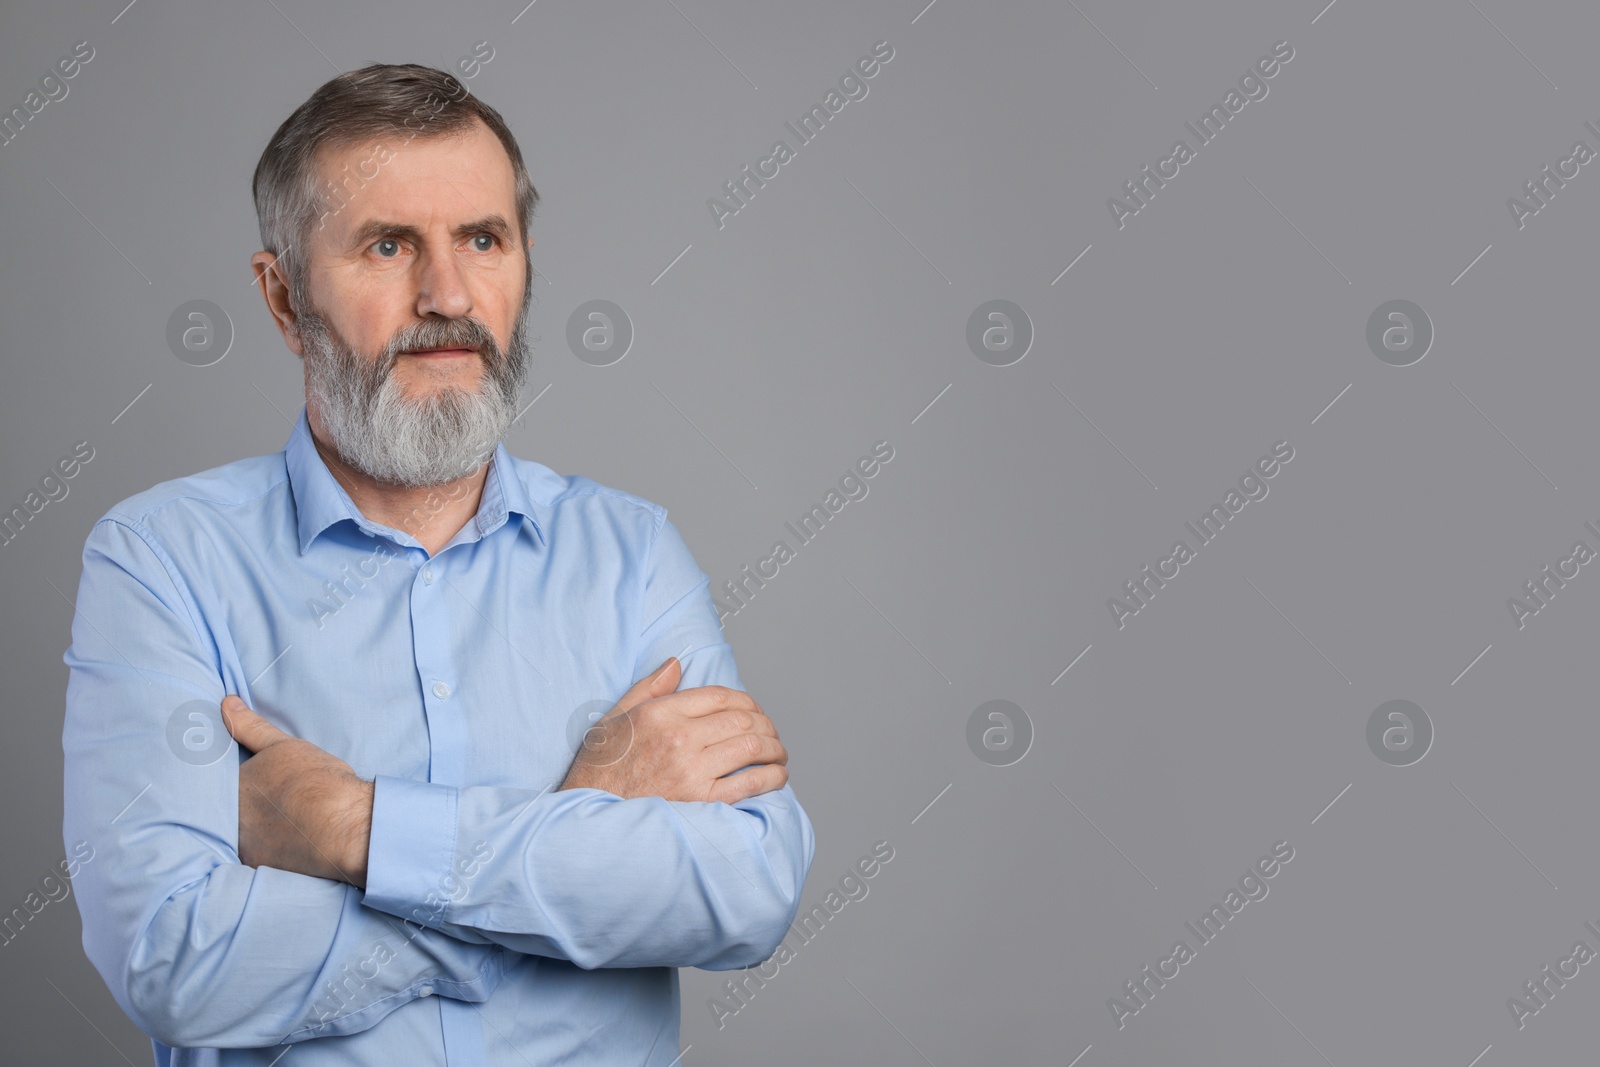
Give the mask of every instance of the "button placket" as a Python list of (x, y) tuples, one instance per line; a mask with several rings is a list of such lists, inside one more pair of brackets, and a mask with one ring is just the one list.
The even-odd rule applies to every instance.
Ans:
[(423, 709), (429, 737), (429, 781), (457, 786), (465, 783), (468, 743), (458, 709), (445, 703), (455, 696), (456, 665), (451, 661), (451, 611), (446, 601), (447, 585), (443, 564), (435, 557), (424, 561), (417, 570), (411, 593), (414, 664), (423, 686)]

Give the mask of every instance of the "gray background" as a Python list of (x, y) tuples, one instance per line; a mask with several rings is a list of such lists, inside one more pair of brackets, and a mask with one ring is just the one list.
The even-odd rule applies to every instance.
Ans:
[[(1519, 1032), (1505, 1001), (1600, 922), (1591, 778), (1600, 732), (1590, 702), (1600, 582), (1587, 567), (1520, 631), (1505, 602), (1598, 522), (1592, 242), (1600, 185), (1592, 163), (1519, 231), (1505, 201), (1600, 122), (1594, 6), (1497, 0), (1197, 4), (841, 2), (754, 6), (723, 1), (348, 6), (117, 0), (6, 11), (0, 42), (0, 106), (9, 109), (82, 38), (97, 55), (0, 155), (1, 511), (83, 438), (97, 456), (0, 556), (0, 627), (10, 710), (0, 761), (0, 911), (10, 911), (60, 857), (60, 735), (72, 596), (90, 523), (115, 502), (158, 481), (282, 447), (301, 394), (299, 372), (249, 282), (258, 241), (247, 181), (268, 135), (323, 80), (373, 60), (452, 64), (484, 39), (496, 54), (470, 86), (511, 122), (539, 190), (531, 393), (549, 387), (510, 435), (513, 451), (666, 504), (715, 587), (760, 556), (877, 439), (896, 457), (727, 627), (746, 684), (779, 720), (819, 842), (806, 909), (880, 839), (896, 858), (722, 1030), (705, 1005), (728, 975), (684, 972), (684, 1062), (1058, 1063), (1551, 1064), (1594, 1058), (1600, 965), (1587, 967)], [(150, 1052), (82, 955), (75, 903), (53, 904), (0, 952), (8, 1059), (144, 1064)], [(1281, 439), (1296, 450), (1271, 487), (1120, 631), (1105, 602)], [(704, 204), (881, 39), (896, 51), (869, 86), (719, 233)], [(1270, 886), (1119, 1032), (1106, 1004), (1279, 839), (1296, 853)], [(1269, 87), (1119, 232), (1105, 204), (1282, 39), (1296, 51)], [(191, 298), (222, 305), (237, 331), (228, 357), (205, 369), (179, 362), (164, 341), (168, 314)], [(1437, 330), (1427, 358), (1403, 369), (1380, 363), (1364, 341), (1368, 315), (1395, 297), (1417, 302)], [(980, 363), (964, 341), (967, 316), (994, 297), (1020, 304), (1037, 334), (1027, 358), (1007, 368)], [(638, 333), (625, 360), (597, 369), (566, 348), (568, 314), (594, 297), (621, 304)], [(1397, 697), (1422, 706), (1437, 734), (1421, 763), (1389, 767), (1367, 748), (1368, 715)], [(1017, 702), (1035, 730), (1022, 762), (990, 767), (967, 748), (967, 717), (991, 698)]]

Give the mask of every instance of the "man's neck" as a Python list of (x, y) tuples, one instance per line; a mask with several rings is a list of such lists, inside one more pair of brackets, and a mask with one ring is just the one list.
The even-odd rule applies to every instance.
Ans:
[(328, 469), (366, 519), (411, 534), (432, 556), (445, 546), (477, 513), (488, 471), (488, 462), (466, 476), (437, 486), (411, 487), (380, 482), (347, 463), (327, 441), (314, 414), (308, 412), (312, 441)]

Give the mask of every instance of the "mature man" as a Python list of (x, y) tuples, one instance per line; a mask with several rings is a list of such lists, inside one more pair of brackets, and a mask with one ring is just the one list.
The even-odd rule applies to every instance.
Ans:
[(284, 450), (160, 485), (113, 507), (88, 536), (68, 664), (65, 840), (92, 842), (97, 859), (75, 879), (87, 953), (123, 1009), (152, 1038), (159, 1065), (271, 1063), (314, 1064), (672, 1064), (678, 1056), (678, 966), (733, 969), (765, 960), (792, 922), (814, 847), (811, 826), (787, 783), (787, 755), (769, 718), (743, 690), (703, 575), (661, 506), (509, 455), (500, 441), (515, 415), (526, 368), (534, 188), (504, 120), (448, 75), (425, 67), (378, 65), (327, 82), (276, 131), (255, 172), (254, 189), (264, 248), (251, 259), (286, 345), (304, 359), (306, 404)]

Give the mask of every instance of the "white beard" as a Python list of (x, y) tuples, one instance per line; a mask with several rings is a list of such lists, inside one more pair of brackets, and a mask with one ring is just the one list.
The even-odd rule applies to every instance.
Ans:
[[(380, 483), (411, 487), (439, 486), (471, 474), (488, 461), (516, 415), (516, 405), (526, 377), (525, 302), (506, 350), (502, 354), (491, 333), (475, 319), (430, 319), (402, 330), (376, 359), (361, 355), (335, 336), (327, 322), (315, 309), (299, 315), (297, 322), (305, 353), (307, 391), (329, 443), (346, 463)], [(408, 399), (392, 370), (404, 351), (455, 345), (478, 348), (484, 366), (476, 391), (451, 386), (423, 399)]]

